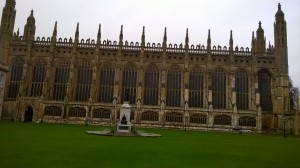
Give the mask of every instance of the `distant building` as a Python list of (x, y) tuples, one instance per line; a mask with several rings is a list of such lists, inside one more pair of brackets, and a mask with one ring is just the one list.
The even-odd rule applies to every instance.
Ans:
[(123, 25), (118, 41), (101, 40), (101, 25), (96, 40), (79, 40), (79, 23), (76, 29), (74, 38), (64, 39), (57, 37), (57, 23), (55, 23), (52, 37), (35, 37), (35, 19), (32, 10), (24, 29), (22, 37), (19, 32), (13, 33), (15, 20), (15, 0), (6, 0), (1, 22), (0, 39), (0, 61), (9, 66), (9, 72), (6, 81), (2, 119), (12, 119), (23, 121), (36, 121), (41, 119), (45, 122), (81, 123), (86, 122), (111, 124), (116, 122), (117, 117), (125, 90), (129, 92), (132, 109), (132, 120), (136, 125), (166, 127), (186, 127), (198, 129), (230, 130), (235, 129), (247, 129), (257, 131), (265, 129), (282, 127), (282, 117), (289, 109), (287, 33), (286, 22), (279, 3), (275, 17), (274, 30), (275, 41), (274, 46), (266, 43), (263, 29), (260, 21), (256, 33), (252, 32), (252, 43), (251, 48), (241, 48), (233, 46), (233, 32), (228, 33), (229, 41), (228, 46), (212, 46), (209, 30), (206, 46), (189, 44), (189, 34), (187, 29), (184, 44), (173, 44), (167, 43), (167, 29), (165, 29), (162, 43), (150, 44), (145, 41), (145, 27), (143, 29), (140, 43), (129, 42), (123, 39)]

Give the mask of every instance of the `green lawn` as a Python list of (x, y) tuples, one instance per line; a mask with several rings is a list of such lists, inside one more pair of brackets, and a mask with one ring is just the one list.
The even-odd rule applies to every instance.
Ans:
[(106, 167), (110, 168), (115, 167), (132, 168), (136, 167), (141, 168), (146, 167), (151, 168), (162, 167), (166, 168), (185, 167), (240, 167), (263, 168), (270, 167), (274, 168), (279, 167), (300, 167), (300, 138), (290, 137), (285, 139), (281, 136), (253, 134), (240, 134), (209, 132), (186, 131), (176, 130), (142, 129), (148, 132), (157, 133), (163, 136), (159, 138), (147, 138), (105, 137), (84, 134), (88, 130), (99, 130), (104, 128), (97, 126), (69, 125), (52, 124), (14, 123), (0, 123), (0, 168), (18, 167), (39, 168), (52, 167), (50, 168), (68, 167), (72, 168), (81, 167), (93, 168), (98, 167)]

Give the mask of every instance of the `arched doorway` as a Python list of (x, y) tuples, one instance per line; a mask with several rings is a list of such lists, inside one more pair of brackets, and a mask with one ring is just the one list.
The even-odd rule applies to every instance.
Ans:
[(31, 106), (28, 106), (25, 111), (24, 122), (32, 122), (33, 116), (33, 110)]

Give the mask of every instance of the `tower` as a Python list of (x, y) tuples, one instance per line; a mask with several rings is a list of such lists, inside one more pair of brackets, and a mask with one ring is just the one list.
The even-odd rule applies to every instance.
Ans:
[(287, 50), (288, 52), (287, 43), (287, 35), (286, 22), (285, 20), (283, 11), (281, 9), (281, 5), (279, 2), (278, 6), (278, 10), (276, 14), (275, 13), (274, 32), (275, 47), (276, 67), (277, 70), (276, 75), (276, 79), (277, 83), (275, 88), (277, 94), (275, 100), (275, 104), (274, 113), (279, 114), (285, 113), (289, 111), (289, 92), (288, 83), (289, 79), (288, 64), (288, 55)]
[(277, 60), (277, 65), (278, 73), (280, 73), (285, 76), (288, 76), (288, 64), (287, 45), (287, 35), (286, 22), (285, 20), (283, 11), (281, 9), (281, 5), (279, 2), (278, 6), (278, 10), (275, 16), (274, 29), (275, 51), (276, 50), (275, 52)]
[(4, 93), (6, 82), (6, 75), (8, 71), (8, 67), (9, 61), (8, 63), (9, 49), (10, 43), (12, 39), (15, 21), (15, 17), (16, 13), (15, 7), (16, 3), (15, 0), (6, 0), (6, 3), (4, 8), (3, 9), (2, 17), (1, 21), (0, 30), (0, 121), (2, 117), (2, 111), (3, 103)]
[(33, 41), (35, 36), (35, 32), (36, 28), (35, 23), (35, 19), (33, 15), (33, 10), (31, 10), (31, 14), (30, 15), (27, 19), (27, 20), (26, 24), (24, 28), (24, 32), (23, 36), (24, 40), (29, 41)]
[(264, 34), (264, 31), (261, 25), (263, 23), (259, 22), (259, 27), (256, 32), (257, 39), (256, 40), (256, 52), (259, 53), (264, 53), (266, 50), (266, 46)]
[(16, 3), (15, 0), (6, 0), (6, 4), (3, 10), (1, 22), (0, 33), (0, 62), (4, 64), (8, 64), (8, 60), (9, 46), (11, 40), (13, 36), (13, 32), (14, 28), (16, 11), (15, 8)]

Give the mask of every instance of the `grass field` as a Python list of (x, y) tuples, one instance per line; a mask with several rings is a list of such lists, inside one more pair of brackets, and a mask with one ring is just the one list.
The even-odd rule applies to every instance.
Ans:
[(84, 132), (88, 130), (99, 130), (104, 128), (97, 126), (69, 125), (49, 124), (17, 123), (0, 123), (0, 168), (28, 168), (48, 168), (71, 167), (69, 168), (83, 167), (92, 168), (101, 167), (145, 168), (151, 168), (162, 167), (166, 168), (185, 167), (240, 167), (263, 168), (270, 167), (274, 168), (279, 167), (300, 167), (300, 138), (289, 137), (284, 140), (282, 136), (251, 134), (241, 134), (187, 131), (175, 130), (143, 129), (148, 132), (158, 133), (163, 136), (159, 138), (145, 138), (107, 137), (88, 135)]

